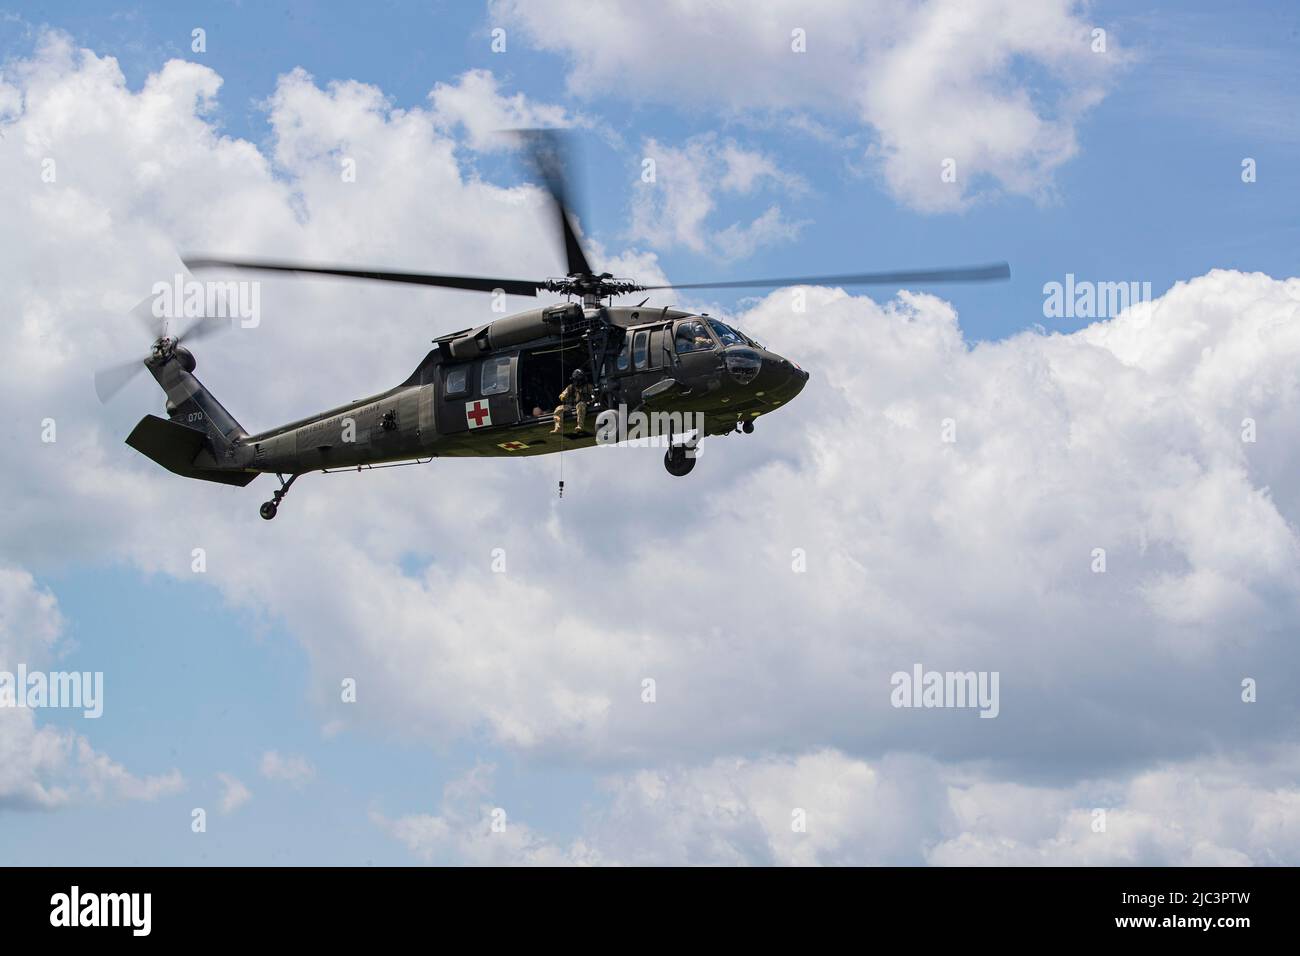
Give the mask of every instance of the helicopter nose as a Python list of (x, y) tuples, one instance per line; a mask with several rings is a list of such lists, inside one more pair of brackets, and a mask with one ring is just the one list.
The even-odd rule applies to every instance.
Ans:
[(793, 398), (803, 387), (809, 377), (809, 373), (802, 369), (798, 365), (783, 357), (773, 353), (770, 360), (774, 378), (773, 387), (789, 391), (789, 397)]

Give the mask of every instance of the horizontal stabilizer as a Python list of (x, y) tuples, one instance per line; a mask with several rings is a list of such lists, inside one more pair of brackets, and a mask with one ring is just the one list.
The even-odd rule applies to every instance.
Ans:
[(206, 432), (150, 415), (141, 419), (126, 440), (128, 445), (173, 473), (187, 477), (240, 486), (245, 486), (257, 477), (257, 473), (233, 470), (229, 471), (197, 468), (194, 463), (195, 458), (205, 447), (208, 439)]

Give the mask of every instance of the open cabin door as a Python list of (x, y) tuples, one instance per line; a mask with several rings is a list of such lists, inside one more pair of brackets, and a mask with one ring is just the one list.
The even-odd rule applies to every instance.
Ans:
[(562, 344), (558, 342), (529, 349), (520, 354), (518, 371), (520, 412), (524, 421), (550, 418), (559, 402), (559, 395), (568, 384), (574, 368), (587, 369), (589, 360), (588, 348), (584, 340), (575, 338)]

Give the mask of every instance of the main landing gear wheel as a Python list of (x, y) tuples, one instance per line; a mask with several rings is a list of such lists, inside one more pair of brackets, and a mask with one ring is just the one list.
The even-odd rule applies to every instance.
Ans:
[(687, 455), (687, 446), (681, 445), (673, 445), (665, 452), (664, 465), (669, 474), (675, 477), (684, 477), (692, 471), (696, 463), (695, 457)]
[(279, 504), (299, 475), (294, 473), (286, 482), (282, 475), (276, 475), (281, 483), (281, 487), (273, 493), (272, 500), (262, 504), (259, 509), (260, 516), (265, 520), (271, 520), (276, 517)]
[(742, 429), (745, 434), (751, 434), (754, 432), (755, 426), (752, 419), (747, 419), (742, 424)]

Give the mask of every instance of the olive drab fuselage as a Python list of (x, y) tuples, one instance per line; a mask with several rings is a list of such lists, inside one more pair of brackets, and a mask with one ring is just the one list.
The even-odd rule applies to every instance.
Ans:
[(312, 471), (353, 468), (438, 457), (541, 455), (595, 444), (596, 433), (551, 435), (554, 408), (574, 368), (587, 369), (596, 397), (589, 418), (607, 408), (692, 413), (705, 423), (704, 436), (725, 434), (785, 404), (801, 391), (808, 375), (787, 360), (734, 333), (726, 343), (707, 317), (668, 308), (602, 308), (599, 317), (577, 305), (562, 305), (515, 314), (488, 325), (442, 336), (406, 382), (385, 392), (262, 433), (235, 437), (211, 463), (222, 470), (295, 475)]

